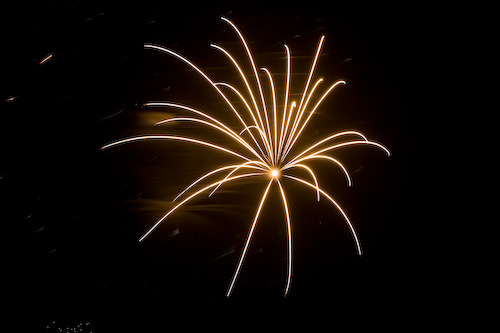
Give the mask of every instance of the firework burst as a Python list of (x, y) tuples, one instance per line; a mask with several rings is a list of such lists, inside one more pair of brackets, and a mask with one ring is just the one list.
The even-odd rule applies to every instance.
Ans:
[[(215, 44), (209, 45), (224, 55), (230, 61), (242, 80), (245, 88), (241, 90), (226, 82), (215, 82), (201, 69), (189, 60), (172, 50), (154, 44), (144, 44), (145, 48), (162, 52), (177, 58), (203, 77), (221, 97), (240, 123), (237, 129), (231, 128), (206, 112), (184, 105), (168, 102), (152, 102), (144, 104), (145, 107), (157, 107), (178, 109), (194, 115), (190, 117), (175, 117), (160, 121), (155, 125), (164, 125), (174, 122), (183, 121), (201, 124), (215, 130), (226, 139), (236, 143), (241, 149), (233, 149), (201, 139), (174, 135), (146, 135), (127, 138), (104, 145), (101, 150), (132, 142), (154, 140), (168, 140), (188, 142), (223, 152), (236, 158), (238, 162), (228, 165), (223, 165), (206, 173), (194, 181), (174, 198), (175, 205), (152, 225), (140, 238), (139, 242), (144, 241), (161, 223), (182, 206), (204, 193), (211, 195), (224, 184), (252, 177), (264, 178), (266, 184), (241, 253), (225, 296), (231, 295), (248, 251), (253, 235), (271, 186), (278, 186), (286, 221), (287, 239), (287, 276), (284, 292), (286, 296), (290, 290), (292, 275), (292, 229), (290, 213), (285, 189), (282, 180), (285, 178), (313, 189), (319, 201), (322, 195), (337, 209), (345, 221), (353, 237), (357, 253), (361, 256), (362, 250), (359, 238), (353, 225), (340, 205), (326, 192), (320, 186), (316, 174), (307, 163), (313, 160), (323, 160), (339, 168), (346, 178), (348, 185), (352, 185), (350, 174), (341, 162), (329, 155), (337, 150), (349, 146), (368, 145), (382, 149), (390, 156), (389, 150), (379, 143), (368, 140), (366, 136), (357, 131), (345, 131), (330, 135), (311, 145), (299, 150), (301, 135), (315, 112), (327, 96), (337, 87), (346, 83), (342, 80), (336, 81), (320, 94), (316, 93), (323, 79), (319, 78), (313, 83), (315, 68), (326, 36), (320, 38), (307, 79), (300, 96), (300, 100), (291, 100), (291, 52), (288, 46), (284, 45), (286, 57), (286, 77), (283, 98), (279, 108), (273, 75), (267, 68), (257, 69), (253, 56), (244, 37), (236, 25), (223, 16), (221, 20), (230, 26), (239, 37), (251, 67), (251, 73), (246, 74), (236, 59), (224, 48)], [(308, 181), (291, 173), (294, 169), (303, 169), (309, 176)], [(243, 104), (243, 110), (237, 109), (234, 105), (234, 98)], [(265, 84), (259, 74), (259, 70), (264, 74)], [(290, 154), (298, 149), (299, 153)], [(266, 91), (264, 85), (270, 86)]]

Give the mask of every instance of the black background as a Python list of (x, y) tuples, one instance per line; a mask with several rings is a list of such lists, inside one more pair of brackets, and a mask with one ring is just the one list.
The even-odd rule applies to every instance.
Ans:
[[(182, 325), (208, 328), (232, 325), (257, 325), (305, 323), (319, 327), (351, 320), (352, 325), (396, 325), (403, 329), (441, 316), (442, 309), (456, 300), (449, 272), (450, 260), (444, 232), (451, 216), (444, 202), (448, 188), (442, 174), (448, 170), (447, 154), (434, 144), (433, 136), (446, 136), (439, 127), (448, 121), (451, 111), (435, 96), (447, 93), (445, 79), (453, 62), (444, 51), (456, 37), (441, 8), (419, 5), (401, 6), (321, 3), (281, 6), (265, 4), (173, 4), (169, 2), (46, 1), (6, 6), (2, 13), (1, 136), (0, 190), (4, 236), (4, 287), (13, 321), (25, 329), (42, 331), (89, 322), (97, 333), (133, 327), (139, 332)], [(272, 73), (284, 71), (284, 42), (290, 46), (298, 72), (306, 72), (321, 34), (327, 37), (317, 71), (327, 83), (342, 78), (349, 83), (335, 91), (318, 113), (311, 139), (347, 129), (358, 129), (393, 152), (391, 158), (376, 149), (356, 148), (338, 153), (352, 174), (354, 186), (348, 189), (341, 173), (330, 167), (319, 167), (320, 182), (341, 203), (359, 232), (365, 255), (357, 257), (348, 231), (340, 216), (323, 202), (315, 203), (315, 193), (286, 182), (294, 227), (294, 273), (290, 295), (282, 297), (286, 273), (284, 221), (276, 188), (272, 192), (233, 296), (227, 300), (224, 295), (264, 185), (263, 181), (230, 187), (209, 199), (202, 199), (176, 214), (141, 245), (136, 240), (165, 210), (169, 201), (184, 185), (221, 161), (222, 155), (181, 143), (138, 144), (103, 152), (98, 148), (113, 140), (136, 134), (168, 132), (168, 128), (152, 128), (152, 124), (171, 111), (149, 110), (140, 106), (150, 100), (167, 100), (209, 109), (221, 104), (209, 86), (189, 68), (171, 57), (143, 49), (144, 42), (164, 45), (183, 54), (219, 80), (237, 81), (237, 77), (225, 58), (209, 47), (210, 41), (241, 53), (236, 34), (218, 18), (225, 14), (244, 32), (260, 66), (268, 66)], [(196, 127), (174, 127), (174, 133), (207, 134)], [(215, 113), (230, 122), (228, 109)], [(40, 61), (51, 52), (54, 56), (42, 65)], [(298, 74), (299, 91), (305, 76)]]

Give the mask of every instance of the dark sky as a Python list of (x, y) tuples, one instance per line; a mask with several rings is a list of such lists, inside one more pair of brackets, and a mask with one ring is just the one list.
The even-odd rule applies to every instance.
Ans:
[[(54, 319), (66, 327), (87, 320), (102, 332), (153, 319), (149, 327), (165, 327), (175, 324), (199, 325), (210, 314), (208, 325), (219, 325), (231, 316), (248, 321), (247, 310), (259, 309), (266, 319), (333, 324), (345, 316), (411, 317), (420, 311), (415, 305), (422, 301), (435, 304), (441, 300), (441, 280), (433, 277), (440, 268), (440, 248), (433, 233), (442, 215), (435, 212), (437, 196), (426, 193), (435, 185), (434, 174), (419, 156), (434, 160), (436, 151), (424, 149), (434, 128), (429, 118), (438, 123), (448, 115), (431, 107), (433, 92), (427, 81), (440, 59), (439, 50), (440, 30), (434, 30), (435, 15), (433, 8), (321, 4), (291, 5), (286, 9), (236, 5), (172, 5), (167, 2), (45, 1), (34, 4), (13, 4), (3, 11), (0, 107), (1, 156), (0, 173), (1, 218), (6, 237), (4, 271), (11, 310), (36, 332)], [(246, 35), (259, 65), (277, 74), (285, 69), (283, 43), (290, 45), (297, 72), (297, 86), (301, 87), (320, 36), (327, 35), (317, 71), (329, 83), (342, 78), (349, 83), (335, 91), (320, 109), (307, 137), (312, 140), (347, 129), (358, 129), (393, 152), (390, 158), (377, 149), (353, 148), (338, 155), (352, 173), (354, 186), (348, 189), (342, 174), (332, 167), (318, 167), (320, 182), (341, 203), (359, 232), (365, 255), (357, 257), (352, 239), (340, 215), (324, 201), (315, 202), (314, 193), (287, 182), (294, 228), (294, 272), (291, 293), (285, 300), (281, 295), (285, 284), (286, 262), (285, 224), (276, 187), (272, 192), (232, 299), (223, 297), (265, 184), (257, 181), (228, 187), (210, 199), (201, 199), (178, 213), (141, 245), (136, 241), (165, 210), (176, 193), (192, 179), (218, 165), (225, 156), (181, 143), (136, 144), (101, 153), (99, 146), (130, 135), (169, 132), (169, 128), (152, 128), (152, 124), (171, 112), (141, 108), (142, 102), (164, 100), (213, 109), (222, 120), (231, 118), (209, 86), (189, 68), (173, 58), (143, 48), (143, 43), (154, 43), (177, 50), (220, 80), (236, 81), (237, 76), (224, 57), (209, 47), (211, 41), (241, 53), (237, 37), (219, 18), (222, 14), (233, 20)], [(195, 126), (180, 125), (172, 129), (172, 133), (195, 135), (208, 133)]]

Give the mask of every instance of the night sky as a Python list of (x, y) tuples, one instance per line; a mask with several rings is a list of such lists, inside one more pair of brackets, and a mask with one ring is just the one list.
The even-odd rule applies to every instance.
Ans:
[[(269, 320), (333, 326), (349, 317), (357, 325), (406, 318), (404, 326), (423, 313), (418, 303), (437, 309), (444, 298), (439, 275), (443, 253), (432, 230), (437, 230), (442, 213), (428, 214), (438, 206), (434, 176), (419, 156), (436, 157), (437, 151), (423, 148), (434, 128), (427, 119), (442, 120), (447, 116), (431, 107), (433, 90), (426, 83), (439, 59), (438, 37), (429, 38), (434, 16), (429, 8), (311, 4), (281, 9), (277, 7), (232, 5), (172, 5), (166, 1), (117, 2), (42, 1), (35, 4), (7, 5), (2, 14), (2, 44), (0, 106), (0, 182), (1, 218), (5, 248), (3, 268), (8, 306), (14, 322), (33, 331), (48, 331), (90, 323), (96, 333), (136, 324), (137, 331), (181, 325), (209, 328), (227, 324), (226, 319), (238, 325), (251, 319), (256, 326)], [(156, 121), (182, 112), (141, 107), (147, 101), (171, 101), (209, 110), (225, 121), (236, 124), (230, 112), (205, 81), (180, 61), (159, 52), (143, 49), (144, 43), (153, 43), (179, 51), (216, 79), (238, 82), (237, 74), (224, 56), (208, 46), (212, 41), (244, 57), (236, 34), (218, 18), (224, 14), (243, 31), (259, 66), (267, 66), (272, 73), (283, 73), (285, 66), (283, 43), (290, 46), (296, 90), (301, 90), (320, 36), (327, 35), (316, 73), (328, 84), (342, 78), (348, 83), (331, 93), (310, 125), (306, 136), (311, 143), (332, 133), (355, 128), (391, 150), (391, 158), (378, 149), (364, 147), (341, 150), (337, 156), (352, 174), (354, 187), (348, 188), (341, 172), (330, 165), (318, 165), (319, 182), (343, 207), (359, 232), (365, 255), (358, 257), (349, 231), (339, 214), (323, 200), (315, 202), (315, 192), (285, 181), (294, 231), (294, 272), (289, 297), (282, 298), (286, 277), (286, 238), (285, 221), (276, 188), (271, 192), (232, 298), (224, 297), (265, 183), (261, 180), (229, 185), (211, 198), (201, 198), (177, 212), (140, 245), (137, 240), (166, 210), (174, 196), (188, 183), (228, 159), (224, 155), (185, 143), (165, 142), (132, 144), (107, 151), (98, 150), (102, 145), (127, 136), (156, 133), (175, 133), (224, 141), (203, 128), (186, 124), (153, 128)]]

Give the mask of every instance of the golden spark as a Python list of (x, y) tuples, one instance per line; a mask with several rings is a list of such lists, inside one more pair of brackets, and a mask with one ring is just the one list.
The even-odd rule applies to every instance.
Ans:
[[(322, 160), (331, 162), (338, 167), (346, 177), (348, 186), (352, 185), (351, 176), (341, 162), (326, 153), (348, 146), (367, 145), (382, 149), (390, 157), (390, 151), (379, 143), (368, 140), (366, 136), (357, 131), (345, 131), (331, 135), (305, 148), (298, 154), (290, 154), (300, 141), (302, 133), (313, 115), (326, 97), (338, 86), (346, 84), (344, 80), (339, 80), (330, 85), (322, 94), (317, 95), (316, 91), (324, 79), (319, 78), (310, 87), (325, 36), (320, 38), (308, 76), (299, 101), (291, 100), (291, 52), (288, 46), (284, 45), (286, 57), (286, 79), (282, 107), (278, 108), (278, 98), (272, 73), (266, 68), (260, 68), (269, 83), (269, 91), (265, 92), (252, 54), (244, 37), (235, 24), (225, 17), (221, 17), (222, 21), (231, 26), (240, 39), (252, 69), (249, 77), (256, 82), (251, 82), (236, 59), (224, 48), (214, 44), (209, 45), (226, 56), (241, 78), (246, 88), (241, 92), (234, 85), (224, 82), (215, 82), (201, 69), (189, 60), (172, 50), (153, 44), (144, 44), (145, 48), (159, 51), (179, 59), (203, 77), (221, 97), (241, 124), (238, 130), (234, 130), (206, 112), (184, 105), (168, 102), (156, 102), (144, 103), (146, 107), (174, 108), (193, 114), (193, 117), (176, 117), (160, 121), (155, 125), (163, 125), (179, 121), (184, 121), (201, 124), (212, 128), (222, 135), (241, 146), (239, 151), (203, 140), (188, 137), (172, 135), (148, 135), (126, 138), (104, 145), (101, 149), (106, 149), (127, 143), (150, 140), (164, 140), (185, 141), (224, 152), (233, 156), (242, 162), (223, 166), (206, 173), (195, 180), (175, 197), (176, 205), (161, 217), (139, 238), (139, 242), (143, 241), (169, 216), (188, 202), (209, 190), (211, 196), (223, 184), (251, 177), (267, 177), (266, 186), (261, 198), (240, 256), (226, 293), (227, 298), (231, 295), (243, 264), (262, 210), (271, 186), (278, 186), (285, 214), (287, 235), (287, 277), (284, 292), (285, 297), (290, 290), (292, 274), (292, 229), (289, 208), (282, 180), (286, 178), (311, 188), (316, 192), (318, 201), (322, 195), (340, 212), (352, 235), (358, 255), (362, 254), (360, 240), (353, 225), (340, 205), (326, 192), (320, 187), (317, 176), (307, 162), (313, 160)], [(295, 168), (303, 169), (310, 175), (312, 182), (288, 173)], [(238, 110), (229, 97), (228, 91), (245, 106), (243, 110)], [(209, 184), (205, 182), (214, 176), (223, 174), (221, 178)]]

